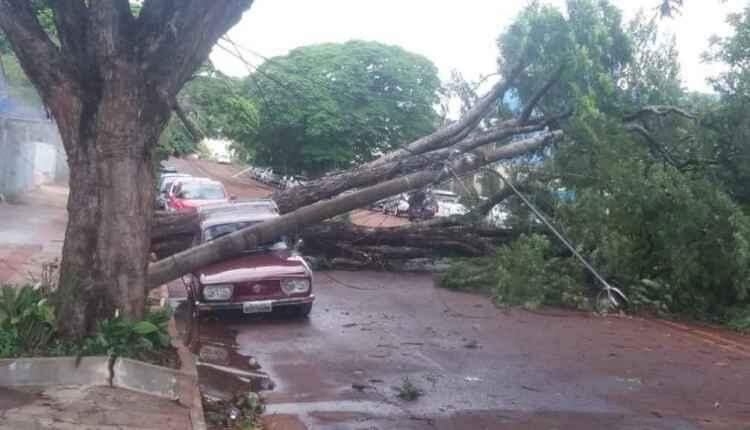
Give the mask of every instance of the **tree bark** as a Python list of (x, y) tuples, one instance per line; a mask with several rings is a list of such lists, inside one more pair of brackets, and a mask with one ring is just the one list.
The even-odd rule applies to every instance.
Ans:
[(153, 94), (132, 65), (121, 65), (116, 83), (106, 84), (99, 94), (98, 89), (86, 88), (80, 103), (80, 117), (70, 123), (59, 123), (70, 166), (70, 195), (68, 203), (68, 223), (63, 251), (58, 299), (59, 328), (64, 336), (79, 337), (95, 331), (97, 321), (114, 316), (117, 311), (138, 319), (145, 309), (150, 226), (155, 191), (151, 153), (169, 113), (169, 105), (148, 95)]

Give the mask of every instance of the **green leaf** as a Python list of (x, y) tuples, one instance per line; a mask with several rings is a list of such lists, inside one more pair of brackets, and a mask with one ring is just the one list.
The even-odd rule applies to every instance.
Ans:
[(132, 331), (140, 335), (147, 335), (158, 331), (158, 327), (152, 323), (147, 321), (140, 321), (133, 326)]

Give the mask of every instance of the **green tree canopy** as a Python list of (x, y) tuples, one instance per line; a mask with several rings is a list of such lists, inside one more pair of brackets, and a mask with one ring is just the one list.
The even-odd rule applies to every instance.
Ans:
[(579, 0), (568, 0), (565, 14), (557, 8), (535, 1), (522, 11), (513, 24), (498, 39), (500, 55), (498, 62), (500, 72), (507, 75), (518, 64), (526, 64), (526, 68), (518, 80), (516, 96), (524, 104), (552, 77), (559, 73), (559, 82), (548, 94), (540, 105), (540, 110), (547, 112), (559, 112), (576, 106), (578, 99), (589, 93), (595, 93), (600, 103), (613, 110), (617, 103), (617, 77), (625, 68), (632, 57), (633, 44), (622, 26), (621, 12), (607, 1)]
[(294, 49), (288, 55), (267, 60), (247, 81), (247, 89), (258, 107), (260, 118), (257, 139), (248, 147), (258, 163), (268, 165), (281, 172), (315, 174), (370, 160), (377, 154), (431, 132), (438, 124), (437, 106), (440, 83), (435, 66), (425, 58), (396, 47), (375, 42), (351, 41), (343, 44), (322, 44)]
[(258, 126), (259, 117), (254, 103), (243, 91), (244, 86), (241, 80), (229, 77), (215, 70), (210, 63), (201, 69), (193, 79), (187, 83), (178, 96), (178, 102), (191, 123), (198, 129), (202, 136), (193, 136), (177, 115), (173, 115), (167, 128), (162, 136), (159, 149), (164, 155), (183, 155), (196, 151), (196, 139), (202, 137), (231, 140), (238, 148), (243, 148), (254, 140)]
[(750, 189), (747, 185), (750, 181), (750, 118), (748, 114), (750, 107), (750, 6), (741, 13), (730, 15), (728, 20), (735, 33), (729, 37), (713, 40), (713, 50), (706, 55), (707, 59), (727, 65), (727, 70), (712, 80), (714, 88), (719, 96), (719, 100), (704, 99), (700, 106), (707, 108), (704, 123), (706, 130), (701, 137), (706, 141), (706, 145), (714, 150), (714, 173), (734, 197), (747, 207), (750, 203)]

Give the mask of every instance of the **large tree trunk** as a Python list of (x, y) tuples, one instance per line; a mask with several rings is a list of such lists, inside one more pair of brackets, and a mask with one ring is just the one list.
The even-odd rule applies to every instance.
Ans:
[(58, 124), (63, 138), (71, 170), (68, 209), (69, 218), (64, 245), (57, 308), (61, 333), (66, 336), (79, 337), (94, 332), (97, 321), (114, 316), (116, 311), (139, 319), (145, 308), (150, 227), (154, 197), (154, 182), (151, 152), (169, 115), (169, 105), (152, 97), (153, 90), (139, 77), (134, 65), (123, 65), (117, 69), (118, 79), (100, 89), (93, 86), (84, 88), (78, 105), (80, 114)]

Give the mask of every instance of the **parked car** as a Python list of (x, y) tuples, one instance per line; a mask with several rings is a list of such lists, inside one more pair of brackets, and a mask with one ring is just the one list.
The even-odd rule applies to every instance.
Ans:
[(429, 191), (421, 190), (416, 190), (409, 194), (408, 201), (408, 208), (407, 213), (410, 221), (430, 219), (436, 215), (438, 211), (438, 204), (431, 193)]
[(438, 210), (435, 216), (442, 217), (446, 217), (456, 215), (463, 215), (468, 213), (468, 208), (459, 201), (460, 199), (459, 195), (451, 191), (438, 189), (430, 191), (437, 203)]
[(230, 201), (230, 197), (227, 193), (222, 183), (217, 181), (206, 178), (183, 178), (174, 182), (171, 187), (166, 193), (167, 202), (167, 208), (172, 211), (187, 210), (194, 210), (203, 205), (214, 203), (226, 203)]
[[(240, 256), (205, 267), (184, 278), (188, 293), (188, 298), (194, 313), (198, 314), (215, 311), (239, 310), (246, 314), (267, 313), (280, 309), (288, 309), (303, 317), (310, 314), (315, 297), (312, 292), (313, 275), (310, 268), (296, 251), (290, 248), (283, 237), (246, 252)], [(278, 212), (264, 201), (257, 205), (247, 202), (227, 206), (224, 212), (217, 206), (201, 213), (201, 228), (195, 244), (206, 243), (254, 224), (279, 216)], [(244, 205), (243, 210), (238, 210), (238, 205)]]
[(223, 153), (215, 153), (214, 157), (217, 162), (221, 164), (231, 164), (231, 158), (230, 154), (226, 152), (221, 152)]
[(173, 183), (180, 179), (190, 178), (191, 175), (182, 173), (170, 172), (168, 173), (163, 173), (160, 177), (158, 185), (155, 205), (157, 209), (166, 210), (168, 201), (166, 192), (171, 189)]

